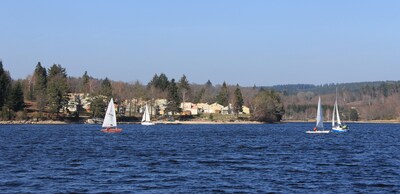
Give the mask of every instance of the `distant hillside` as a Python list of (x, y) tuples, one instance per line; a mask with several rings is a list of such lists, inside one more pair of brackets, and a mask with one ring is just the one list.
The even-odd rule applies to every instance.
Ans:
[(272, 89), (281, 93), (286, 112), (285, 119), (302, 120), (314, 119), (315, 117), (316, 104), (319, 96), (321, 97), (324, 108), (325, 119), (329, 121), (336, 95), (336, 88), (338, 88), (338, 98), (341, 114), (344, 120), (393, 120), (400, 119), (400, 81), (377, 81), (375, 82), (363, 82), (351, 83), (329, 84), (320, 85), (302, 84), (280, 85), (264, 88)]
[(320, 85), (306, 84), (293, 84), (281, 85), (277, 85), (270, 87), (261, 87), (263, 88), (272, 89), (286, 94), (287, 95), (294, 95), (300, 92), (313, 92), (321, 95), (326, 94), (335, 93), (336, 89), (337, 88), (341, 90), (345, 90), (351, 92), (357, 91), (361, 91), (365, 86), (373, 87), (377, 88), (383, 84), (400, 84), (400, 81), (376, 81), (372, 82), (365, 82), (343, 83), (333, 83)]

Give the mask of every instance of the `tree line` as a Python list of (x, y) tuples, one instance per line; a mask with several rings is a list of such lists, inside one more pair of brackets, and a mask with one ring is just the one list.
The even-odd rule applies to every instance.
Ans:
[(297, 87), (297, 85), (292, 85), (280, 86), (279, 85), (286, 112), (285, 117), (287, 119), (302, 120), (315, 119), (316, 107), (318, 96), (321, 96), (325, 113), (326, 120), (330, 120), (336, 95), (335, 92), (338, 88), (338, 100), (341, 113), (341, 117), (345, 120), (357, 121), (358, 120), (396, 120), (400, 118), (400, 81), (380, 81), (378, 82), (363, 82), (355, 83), (333, 84), (329, 84), (318, 86), (307, 85), (308, 89), (303, 89), (304, 86)]
[[(5, 71), (1, 61), (0, 76), (0, 105), (2, 108), (1, 120), (26, 119), (44, 119), (58, 120), (62, 119), (66, 116), (69, 93), (82, 93), (91, 97), (90, 116), (96, 117), (100, 117), (105, 114), (105, 109), (108, 101), (112, 96), (118, 105), (125, 100), (140, 99), (153, 103), (155, 99), (167, 99), (166, 111), (175, 114), (182, 112), (180, 106), (182, 102), (203, 103), (211, 104), (215, 102), (224, 106), (231, 105), (233, 113), (237, 116), (242, 112), (243, 105), (249, 107), (252, 113), (250, 118), (253, 120), (267, 122), (275, 122), (280, 121), (284, 112), (284, 107), (282, 102), (280, 93), (265, 89), (253, 87), (242, 87), (238, 85), (230, 85), (225, 82), (214, 86), (209, 79), (205, 84), (200, 84), (190, 83), (185, 74), (178, 80), (168, 78), (164, 73), (154, 75), (152, 79), (145, 85), (138, 81), (128, 83), (124, 82), (113, 81), (107, 78), (99, 79), (90, 76), (86, 70), (81, 77), (69, 77), (66, 69), (59, 64), (54, 64), (46, 69), (39, 61), (35, 67), (33, 73), (24, 79), (16, 80), (11, 79), (9, 72)], [(72, 115), (79, 117), (82, 112), (78, 110)], [(76, 96), (79, 102), (79, 96)]]

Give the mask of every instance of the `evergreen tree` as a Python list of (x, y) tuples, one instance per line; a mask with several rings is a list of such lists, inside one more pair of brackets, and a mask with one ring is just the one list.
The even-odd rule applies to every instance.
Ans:
[(150, 87), (152, 86), (162, 91), (166, 91), (168, 89), (169, 83), (167, 76), (163, 73), (161, 73), (159, 77), (157, 74), (155, 74), (150, 82), (149, 81), (148, 87)]
[(111, 98), (113, 94), (112, 93), (112, 87), (111, 83), (107, 77), (102, 81), (101, 86), (101, 93), (99, 93), (107, 98), (107, 102)]
[(45, 68), (41, 66), (41, 64), (39, 61), (35, 69), (34, 74), (34, 79), (35, 81), (34, 86), (35, 96), (41, 95), (46, 93), (45, 92), (47, 87), (47, 73)]
[(217, 98), (217, 103), (225, 107), (229, 105), (229, 91), (225, 82), (223, 82), (223, 84), (216, 98)]
[(83, 89), (85, 91), (82, 91), (86, 94), (90, 93), (90, 78), (88, 74), (87, 75), (87, 71), (85, 71), (83, 77), (82, 75)]
[(196, 103), (194, 104), (200, 103), (204, 95), (205, 91), (205, 90), (206, 89), (202, 88), (200, 90), (196, 92), (194, 96), (193, 103)]
[(172, 112), (173, 116), (176, 112), (180, 112), (180, 106), (181, 100), (178, 94), (178, 88), (175, 82), (175, 79), (172, 79), (168, 88), (167, 106), (166, 108), (167, 112)]
[(95, 117), (104, 117), (106, 111), (106, 107), (107, 105), (103, 98), (99, 96), (96, 96), (92, 101), (90, 105), (90, 108), (92, 112), (92, 116)]
[(243, 107), (244, 102), (241, 91), (238, 84), (237, 84), (234, 94), (235, 95), (235, 99), (234, 103), (233, 108), (234, 113), (238, 115), (239, 113), (243, 111), (242, 105)]
[(262, 89), (257, 95), (254, 100), (253, 105), (254, 103), (254, 107), (252, 111), (252, 118), (257, 121), (266, 122), (278, 122), (281, 120), (284, 113), (283, 103), (281, 101), (280, 96), (273, 91), (270, 91)]
[(68, 102), (67, 91), (68, 93), (67, 74), (65, 68), (64, 68), (60, 65), (54, 64), (49, 70), (48, 81), (48, 85), (47, 89), (48, 93), (48, 100), (49, 104), (50, 112), (53, 113), (59, 114), (59, 110), (65, 106)]
[(159, 77), (158, 86), (158, 88), (162, 90), (162, 91), (166, 91), (166, 90), (170, 88), (168, 88), (170, 83), (169, 84), (168, 77), (163, 73), (161, 73)]
[(351, 121), (355, 121), (359, 120), (359, 118), (358, 111), (355, 109), (350, 109), (350, 116), (349, 116)]
[(185, 75), (183, 75), (180, 80), (178, 84), (179, 93), (181, 94), (183, 103), (185, 103), (189, 96), (190, 92), (190, 88), (189, 83)]
[(212, 82), (209, 80), (208, 80), (205, 85), (207, 88), (213, 87)]
[(16, 112), (23, 110), (24, 106), (24, 96), (21, 83), (19, 82), (17, 82), (11, 90), (11, 92), (8, 98), (8, 108), (13, 111)]
[(11, 79), (8, 72), (7, 72), (3, 69), (3, 65), (1, 59), (0, 62), (0, 108), (2, 108), (5, 104), (11, 88)]
[(41, 64), (39, 61), (35, 69), (33, 78), (34, 82), (33, 84), (33, 88), (34, 100), (35, 98), (37, 102), (37, 106), (39, 113), (39, 117), (42, 117), (42, 115), (47, 103), (47, 72), (45, 68), (41, 66)]
[(213, 85), (209, 79), (205, 84), (204, 87), (204, 93), (200, 94), (202, 95), (201, 102), (203, 102), (211, 104), (215, 102), (215, 98), (214, 91), (215, 89)]

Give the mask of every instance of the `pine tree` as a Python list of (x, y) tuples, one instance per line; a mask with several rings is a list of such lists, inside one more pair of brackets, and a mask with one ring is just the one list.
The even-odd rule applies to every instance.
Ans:
[(283, 104), (281, 101), (280, 96), (273, 91), (270, 91), (262, 89), (253, 100), (254, 107), (252, 111), (252, 119), (263, 122), (279, 122), (281, 119), (285, 111), (284, 112)]
[(178, 94), (178, 88), (175, 82), (175, 79), (172, 79), (168, 88), (167, 106), (166, 109), (168, 112), (172, 112), (173, 116), (176, 112), (180, 112), (180, 106), (181, 100)]
[(59, 114), (59, 110), (65, 106), (68, 102), (67, 95), (68, 89), (67, 78), (67, 74), (65, 68), (64, 69), (61, 65), (57, 65), (55, 64), (49, 69), (48, 84), (47, 90), (48, 92), (48, 100), (49, 104), (50, 112), (53, 113)]
[(86, 94), (90, 93), (90, 78), (88, 74), (87, 75), (87, 71), (85, 71), (83, 77), (82, 75), (83, 89), (85, 91), (82, 91)]
[(1, 60), (0, 61), (0, 108), (2, 108), (5, 104), (7, 100), (7, 98), (11, 89), (11, 79), (8, 72), (6, 72), (3, 68), (3, 64)]
[(23, 110), (24, 106), (24, 96), (21, 83), (19, 82), (17, 82), (11, 90), (10, 94), (8, 98), (8, 108), (13, 111), (16, 112)]
[(244, 102), (241, 91), (238, 84), (237, 84), (234, 94), (235, 95), (235, 99), (234, 103), (233, 108), (234, 113), (237, 115), (241, 112), (243, 111), (242, 105), (243, 107)]
[(92, 112), (92, 116), (95, 117), (103, 117), (105, 115), (106, 103), (102, 97), (97, 96), (97, 97), (94, 98), (90, 105), (90, 108)]
[(189, 83), (185, 75), (183, 75), (180, 80), (178, 84), (178, 88), (180, 95), (181, 93), (183, 103), (185, 103), (189, 96), (190, 92), (190, 88)]
[(113, 94), (112, 93), (113, 91), (111, 83), (107, 77), (102, 81), (101, 86), (101, 90), (100, 94), (106, 97), (108, 102), (110, 100)]
[(225, 82), (223, 82), (223, 84), (221, 88), (219, 93), (216, 98), (217, 98), (217, 103), (225, 107), (229, 105), (229, 91)]
[(39, 117), (42, 117), (42, 115), (47, 103), (47, 72), (45, 68), (41, 66), (41, 64), (39, 61), (35, 69), (33, 78), (34, 82), (33, 84), (33, 88), (34, 100), (35, 98), (37, 102), (37, 106), (39, 113)]
[(202, 97), (201, 102), (205, 102), (210, 104), (215, 102), (216, 101), (215, 98), (214, 91), (215, 89), (213, 85), (209, 79), (205, 84), (204, 87), (204, 93), (200, 95), (202, 95)]

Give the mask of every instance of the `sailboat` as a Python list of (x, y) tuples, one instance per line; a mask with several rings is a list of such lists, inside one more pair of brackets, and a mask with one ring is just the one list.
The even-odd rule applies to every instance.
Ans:
[(150, 117), (149, 111), (148, 109), (148, 105), (146, 104), (144, 113), (142, 119), (142, 123), (140, 124), (147, 126), (153, 125), (155, 124), (151, 122)]
[(104, 132), (111, 133), (121, 132), (122, 130), (121, 128), (117, 128), (116, 116), (116, 112), (114, 106), (113, 98), (111, 98), (110, 102), (109, 102), (105, 116), (103, 121), (102, 128), (104, 128), (100, 131)]
[(331, 131), (327, 130), (324, 130), (323, 121), (323, 112), (321, 104), (321, 98), (319, 97), (317, 110), (316, 125), (312, 131), (306, 131), (306, 133), (314, 134), (321, 134), (328, 133)]
[[(347, 125), (343, 125), (341, 122), (339, 114), (337, 98), (337, 89), (336, 92), (336, 97), (334, 106), (332, 116), (332, 131), (335, 132), (344, 132), (348, 131), (348, 127)], [(335, 116), (336, 118), (338, 120), (335, 120)]]

